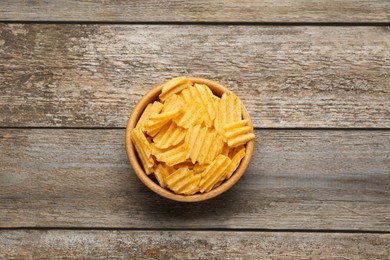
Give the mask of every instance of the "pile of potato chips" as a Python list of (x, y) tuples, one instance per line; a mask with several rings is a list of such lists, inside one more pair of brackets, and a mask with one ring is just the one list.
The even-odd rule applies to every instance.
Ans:
[(245, 154), (245, 144), (255, 137), (252, 127), (248, 125), (248, 120), (242, 120), (242, 104), (240, 99), (231, 92), (224, 93), (220, 98), (213, 94), (209, 87), (203, 84), (192, 83), (188, 78), (178, 77), (165, 83), (159, 96), (160, 101), (148, 104), (131, 134), (131, 138), (146, 173), (150, 176), (154, 175), (161, 187), (169, 189), (178, 194), (190, 195), (207, 192), (217, 187), (225, 180), (229, 179), (238, 167)]

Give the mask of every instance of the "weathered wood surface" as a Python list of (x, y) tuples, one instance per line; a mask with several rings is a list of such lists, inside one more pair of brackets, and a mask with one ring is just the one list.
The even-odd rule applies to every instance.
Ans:
[(5, 61), (0, 63), (0, 126), (124, 127), (133, 106), (153, 85), (178, 75), (188, 75), (205, 77), (219, 81), (227, 85), (243, 99), (250, 112), (256, 127), (359, 127), (386, 128), (390, 126), (390, 29), (386, 27), (299, 27), (218, 26), (160, 25), (110, 25), (0, 24), (0, 60)]
[(369, 230), (390, 231), (390, 131), (264, 130), (257, 130), (255, 150), (249, 169), (242, 178), (229, 192), (209, 201), (192, 204), (175, 203), (159, 197), (150, 191), (138, 180), (127, 161), (124, 144), (124, 130), (36, 129), (0, 129), (0, 227), (81, 227), (162, 228), (240, 228)]
[(195, 1), (181, 0), (169, 1), (141, 0), (92, 1), (88, 0), (58, 0), (46, 1), (40, 0), (36, 1), (20, 0), (1, 0), (0, 20), (11, 21), (64, 21), (137, 22), (264, 22), (390, 22), (390, 2), (386, 0), (320, 0), (316, 1), (310, 0), (278, 0), (272, 1), (250, 0), (223, 0), (211, 1), (201, 0)]
[(57, 230), (42, 231), (30, 230), (0, 230), (0, 258), (35, 259), (59, 258), (72, 259), (88, 258), (109, 259), (151, 259), (244, 259), (273, 259), (277, 258), (306, 259), (318, 258), (323, 259), (386, 259), (390, 254), (390, 234), (360, 234), (302, 233), (235, 232), (170, 231), (101, 231)]

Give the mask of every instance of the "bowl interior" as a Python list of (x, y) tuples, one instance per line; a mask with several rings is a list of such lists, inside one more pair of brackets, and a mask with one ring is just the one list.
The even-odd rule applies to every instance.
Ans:
[[(128, 159), (139, 179), (148, 187), (153, 191), (166, 198), (177, 201), (186, 202), (193, 202), (206, 200), (214, 197), (224, 192), (233, 186), (241, 177), (244, 173), (252, 156), (254, 147), (254, 140), (249, 141), (246, 145), (246, 155), (241, 161), (240, 165), (232, 176), (218, 187), (206, 193), (191, 195), (181, 195), (173, 193), (173, 192), (163, 188), (146, 175), (138, 158), (137, 153), (131, 141), (130, 136), (131, 131), (136, 125), (142, 113), (148, 104), (157, 100), (164, 84), (164, 83), (154, 88), (141, 99), (134, 109), (128, 121), (126, 131), (126, 148)], [(210, 87), (213, 93), (221, 97), (223, 93), (229, 91), (226, 87), (216, 82), (201, 78), (189, 78), (192, 82), (197, 83), (205, 84)], [(252, 123), (249, 114), (243, 104), (242, 111), (242, 116), (249, 121), (248, 125), (252, 126)]]

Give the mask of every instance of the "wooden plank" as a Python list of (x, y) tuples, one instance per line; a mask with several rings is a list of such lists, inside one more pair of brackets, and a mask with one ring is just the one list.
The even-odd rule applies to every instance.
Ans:
[(75, 0), (30, 1), (26, 0), (3, 0), (0, 12), (0, 20), (11, 21), (51, 21), (126, 22), (390, 22), (390, 2), (385, 0), (373, 0), (369, 1), (361, 0), (334, 0), (330, 1), (324, 0), (315, 1), (311, 0), (278, 0), (272, 1), (250, 0), (241, 1), (227, 0), (208, 1), (204, 0), (197, 1), (179, 0), (172, 1), (134, 0), (101, 1)]
[(124, 127), (133, 106), (153, 85), (178, 75), (187, 75), (211, 78), (227, 85), (243, 99), (251, 114), (255, 127), (346, 127), (371, 127), (390, 128), (390, 30), (386, 27), (268, 27), (242, 26), (132, 25), (110, 25), (0, 24), (0, 60), (8, 61), (0, 63), (0, 126), (11, 126)]
[(390, 131), (376, 131), (256, 130), (257, 135), (254, 155), (249, 168), (240, 181), (229, 191), (214, 199), (200, 203), (188, 204), (168, 201), (151, 192), (138, 180), (128, 163), (125, 152), (123, 130), (0, 129), (0, 227), (66, 227), (155, 228), (213, 228), (284, 229), (371, 230), (390, 231)]
[(386, 259), (390, 254), (390, 234), (366, 234), (312, 233), (242, 232), (167, 231), (115, 231), (57, 230), (42, 231), (32, 230), (0, 230), (0, 258), (9, 259), (24, 259), (37, 258), (42, 259), (53, 258), (78, 259), (86, 257), (90, 258), (131, 259), (201, 259), (273, 259), (277, 258), (290, 259), (307, 259), (311, 258), (332, 259)]

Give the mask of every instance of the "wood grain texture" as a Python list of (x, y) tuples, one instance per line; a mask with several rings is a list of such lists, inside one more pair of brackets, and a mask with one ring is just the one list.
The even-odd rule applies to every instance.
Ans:
[(197, 76), (216, 80), (235, 91), (244, 101), (253, 119), (255, 127), (371, 127), (390, 128), (390, 30), (386, 27), (272, 27), (245, 26), (129, 25), (0, 24), (0, 60), (8, 61), (0, 63), (0, 126), (17, 126), (124, 127), (134, 104), (154, 85), (175, 76), (182, 75)]
[(145, 0), (118, 0), (114, 1), (68, 0), (37, 1), (19, 0), (2, 0), (0, 12), (0, 20), (11, 21), (68, 21), (131, 22), (168, 22), (172, 21), (179, 22), (390, 22), (390, 2), (385, 0), (316, 0), (277, 0), (273, 1), (251, 0), (221, 0), (213, 1), (199, 0), (195, 1), (181, 0), (167, 1)]
[(20, 230), (14, 231), (0, 231), (0, 258), (9, 259), (29, 259), (33, 258), (46, 259), (50, 258), (73, 259), (87, 258), (102, 259), (217, 259), (310, 259), (314, 258), (327, 259), (386, 259), (390, 254), (390, 234), (358, 234), (300, 233), (237, 232), (165, 231), (76, 231), (61, 230), (39, 231)]
[(257, 135), (254, 154), (250, 165), (243, 177), (231, 190), (212, 200), (199, 203), (189, 204), (168, 201), (151, 192), (136, 177), (127, 160), (124, 145), (124, 130), (0, 129), (0, 227), (64, 227), (157, 228), (209, 228), (288, 229), (367, 230), (390, 231), (390, 131), (264, 130), (256, 130)]

